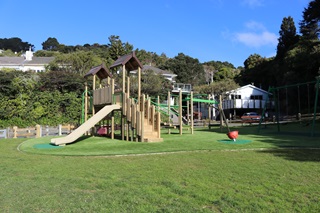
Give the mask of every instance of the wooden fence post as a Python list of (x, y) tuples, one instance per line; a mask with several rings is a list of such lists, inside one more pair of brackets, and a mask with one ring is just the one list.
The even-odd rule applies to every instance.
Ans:
[(42, 130), (40, 125), (38, 123), (36, 126), (36, 136), (34, 137), (39, 138), (40, 138), (42, 134), (42, 131), (40, 130)]
[(59, 124), (58, 129), (58, 135), (61, 136), (62, 134), (62, 126), (63, 125)]
[(16, 126), (14, 126), (13, 129), (13, 138), (17, 138), (17, 131), (18, 127)]

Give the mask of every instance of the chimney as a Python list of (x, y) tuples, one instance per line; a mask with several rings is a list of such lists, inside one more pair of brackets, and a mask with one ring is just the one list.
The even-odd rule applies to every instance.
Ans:
[(31, 61), (33, 56), (33, 53), (30, 46), (28, 51), (26, 51), (25, 56), (25, 60), (30, 61)]

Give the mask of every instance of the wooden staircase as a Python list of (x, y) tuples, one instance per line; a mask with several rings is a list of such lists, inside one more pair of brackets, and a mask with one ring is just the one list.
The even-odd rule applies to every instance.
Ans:
[(143, 130), (144, 130), (143, 142), (163, 142), (163, 138), (160, 138), (159, 135), (158, 131), (154, 130), (154, 126), (147, 121), (149, 120), (145, 118), (144, 121), (144, 126)]
[(135, 130), (135, 134), (134, 138), (138, 139), (142, 142), (162, 142), (164, 138), (161, 138), (160, 113), (155, 111), (155, 106), (150, 104), (150, 100), (146, 100), (143, 94), (140, 103), (136, 103), (136, 101), (128, 97), (127, 93), (123, 93), (122, 98), (122, 111), (124, 118), (124, 122), (131, 125)]

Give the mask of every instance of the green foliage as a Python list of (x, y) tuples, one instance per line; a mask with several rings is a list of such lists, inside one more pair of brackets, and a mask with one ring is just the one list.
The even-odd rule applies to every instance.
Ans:
[(239, 88), (239, 86), (234, 80), (230, 79), (225, 79), (215, 82), (210, 83), (212, 84), (207, 85), (203, 85), (194, 87), (194, 91), (201, 94), (213, 94), (216, 96), (222, 95), (226, 92), (234, 89)]
[(31, 44), (27, 42), (23, 42), (20, 38), (14, 37), (10, 38), (6, 38), (2, 39), (0, 37), (0, 49), (6, 50), (10, 49), (13, 52), (22, 52), (28, 50), (31, 46), (31, 50), (34, 50), (34, 45)]
[(133, 51), (133, 45), (129, 44), (128, 42), (124, 43), (121, 41), (119, 36), (111, 35), (109, 38), (110, 45), (109, 43), (108, 47), (109, 45), (109, 53), (110, 57), (114, 60), (117, 60), (119, 56), (125, 55)]
[(152, 97), (157, 97), (158, 95), (162, 97), (167, 96), (167, 92), (170, 91), (171, 91), (171, 85), (162, 75), (158, 75), (156, 74), (151, 70), (147, 70), (145, 71), (147, 72), (143, 73), (141, 81), (142, 81), (141, 88), (141, 93), (143, 94), (147, 94)]
[(311, 2), (310, 0), (308, 7), (304, 9), (303, 14), (303, 19), (300, 23), (300, 31), (304, 39), (309, 40), (317, 40), (319, 39), (320, 31), (320, 25), (319, 27), (320, 19), (320, 9), (319, 11), (320, 5), (320, 0), (312, 0)]
[(60, 54), (58, 51), (51, 51), (43, 50), (40, 50), (36, 51), (33, 55), (36, 57), (55, 57)]
[(203, 63), (204, 70), (206, 74), (206, 81), (208, 85), (214, 81), (219, 81), (227, 79), (233, 79), (239, 74), (239, 70), (237, 69), (231, 64), (227, 62), (215, 61), (211, 61)]
[(85, 81), (85, 79), (81, 76), (75, 73), (71, 73), (60, 71), (49, 71), (51, 72), (47, 72), (41, 73), (38, 75), (40, 76), (39, 83), (39, 89), (42, 91), (59, 91), (62, 93), (71, 92), (75, 92), (79, 95), (81, 94), (84, 89)]
[(160, 56), (153, 52), (146, 52), (148, 51), (141, 49), (143, 50), (135, 49), (136, 55), (140, 62), (144, 65), (149, 65), (158, 67), (162, 65), (169, 59), (165, 54), (161, 54)]
[(49, 37), (46, 41), (42, 43), (42, 48), (43, 50), (52, 51), (57, 51), (59, 47), (60, 44), (59, 43), (57, 39), (55, 38)]
[(199, 60), (183, 54), (184, 53), (180, 53), (175, 57), (166, 61), (164, 65), (159, 68), (166, 70), (169, 70), (178, 75), (176, 78), (178, 82), (183, 83), (187, 83), (191, 84), (195, 86), (205, 83), (205, 73), (203, 67), (199, 62)]
[(292, 17), (290, 15), (288, 18), (284, 18), (281, 25), (281, 29), (279, 32), (280, 36), (278, 40), (279, 40), (279, 42), (277, 48), (277, 57), (278, 57), (282, 58), (286, 52), (296, 44), (299, 40), (299, 38), (297, 34), (296, 33), (296, 28)]
[(0, 53), (0, 57), (4, 56), (11, 57), (17, 56), (19, 55), (15, 53), (10, 49), (6, 49), (8, 50), (5, 50)]
[(97, 56), (92, 52), (88, 51), (84, 51), (80, 50), (82, 51), (77, 51), (70, 53), (64, 54), (60, 54), (55, 57), (54, 61), (49, 64), (48, 69), (54, 71), (63, 71), (76, 73), (83, 76), (93, 67), (101, 64), (102, 63), (102, 59)]
[(15, 125), (22, 127), (33, 125), (37, 123), (47, 125), (55, 125), (63, 123), (77, 123), (81, 114), (81, 92), (83, 89), (84, 78), (75, 74), (58, 72), (34, 73), (28, 72), (14, 71), (10, 72), (0, 71), (0, 104), (0, 126), (5, 127)]

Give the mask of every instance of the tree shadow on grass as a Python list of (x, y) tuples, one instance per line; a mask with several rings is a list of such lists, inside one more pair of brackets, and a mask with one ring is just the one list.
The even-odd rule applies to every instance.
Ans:
[[(320, 134), (317, 132), (312, 138), (308, 131), (304, 131), (303, 127), (297, 126), (286, 126), (286, 128), (282, 127), (283, 130), (279, 133), (276, 125), (269, 126), (262, 126), (259, 132), (258, 130), (258, 126), (244, 126), (230, 127), (230, 131), (237, 130), (239, 131), (239, 135), (243, 136), (248, 135), (248, 138), (256, 138), (257, 141), (262, 143), (270, 144), (274, 147), (267, 150), (263, 150), (258, 152), (269, 153), (289, 160), (302, 161), (311, 161), (320, 162)], [(224, 127), (221, 131), (219, 127), (208, 129), (200, 129), (197, 131), (205, 131), (214, 132), (222, 134), (225, 134), (229, 131)], [(289, 127), (293, 129), (287, 128)]]
[(274, 149), (258, 151), (258, 152), (272, 154), (277, 157), (280, 157), (289, 160), (299, 161), (306, 162), (320, 162), (320, 148), (312, 148), (304, 147), (301, 147), (297, 148), (291, 148), (293, 149), (288, 148), (278, 149)]

